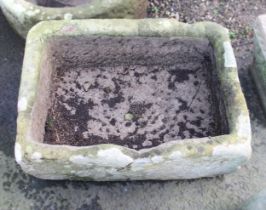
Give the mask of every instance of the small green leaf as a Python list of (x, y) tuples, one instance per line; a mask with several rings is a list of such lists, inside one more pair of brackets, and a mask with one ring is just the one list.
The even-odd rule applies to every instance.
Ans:
[(236, 39), (237, 38), (237, 34), (235, 32), (231, 31), (229, 33), (230, 39)]

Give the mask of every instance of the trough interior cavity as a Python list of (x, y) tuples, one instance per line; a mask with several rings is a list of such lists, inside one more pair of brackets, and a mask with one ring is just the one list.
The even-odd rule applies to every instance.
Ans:
[(89, 3), (93, 0), (25, 0), (27, 1), (40, 6), (49, 7), (73, 7), (81, 5), (88, 3)]
[(219, 89), (219, 83), (216, 76), (213, 61), (213, 50), (208, 40), (191, 38), (119, 37), (72, 37), (70, 38), (57, 38), (52, 40), (43, 57), (38, 97), (34, 110), (34, 117), (33, 134), (39, 141), (50, 144), (59, 144), (79, 146), (85, 146), (99, 144), (117, 144), (138, 150), (144, 148), (154, 147), (165, 142), (220, 135), (228, 133), (227, 128), (224, 109)]

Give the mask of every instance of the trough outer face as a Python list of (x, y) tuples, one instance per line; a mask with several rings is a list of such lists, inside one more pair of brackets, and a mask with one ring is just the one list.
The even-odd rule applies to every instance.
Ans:
[[(31, 30), (27, 38), (18, 103), (17, 136), (15, 147), (15, 156), (17, 162), (25, 172), (40, 178), (57, 180), (64, 179), (103, 181), (128, 180), (158, 180), (191, 179), (203, 177), (209, 177), (232, 172), (236, 170), (250, 158), (251, 152), (251, 129), (249, 115), (238, 77), (236, 62), (228, 34), (228, 30), (217, 24), (209, 22), (202, 22), (190, 25), (167, 19), (121, 20), (116, 19), (112, 20), (88, 20), (52, 21), (40, 23)], [(49, 40), (56, 37), (81, 36), (135, 36), (207, 38), (213, 46), (216, 59), (217, 73), (221, 86), (221, 92), (225, 106), (229, 130), (229, 134), (219, 136), (168, 142), (149, 149), (143, 149), (138, 151), (117, 145), (107, 144), (79, 147), (63, 145), (51, 145), (42, 143), (42, 139), (34, 139), (32, 132), (33, 119), (32, 114), (37, 95), (37, 87), (39, 82), (40, 66), (43, 51)]]
[(51, 20), (60, 20), (79, 19), (102, 18), (142, 18), (146, 17), (147, 4), (148, 0), (93, 0), (89, 3), (74, 7), (56, 8), (52, 8), (40, 6), (32, 3), (25, 0), (0, 0), (0, 6), (9, 23), (15, 30), (19, 35), (25, 38), (29, 30), (36, 24), (42, 21)]
[(255, 52), (255, 68), (251, 68), (251, 72), (254, 80), (264, 109), (265, 112), (266, 110), (266, 15), (262, 15), (257, 18), (257, 19), (255, 23), (254, 30), (255, 34), (254, 38)]

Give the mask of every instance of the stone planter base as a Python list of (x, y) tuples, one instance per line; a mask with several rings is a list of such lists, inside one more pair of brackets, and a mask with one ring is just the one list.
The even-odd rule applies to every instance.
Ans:
[[(21, 36), (25, 38), (29, 30), (36, 24), (41, 21), (49, 20), (72, 19), (79, 19), (102, 18), (143, 18), (146, 16), (147, 0), (76, 0), (78, 1), (70, 0), (10, 0), (0, 0), (0, 6), (4, 14), (11, 25)], [(69, 2), (65, 5), (60, 4), (60, 2)]]
[(266, 15), (262, 15), (257, 18), (254, 29), (255, 33), (254, 43), (255, 45), (255, 68), (251, 69), (251, 72), (260, 96), (264, 110), (266, 110), (266, 92), (265, 94), (266, 86)]
[(244, 204), (240, 210), (265, 210), (266, 206), (266, 191), (264, 188), (264, 190), (258, 193), (253, 196)]
[[(82, 20), (42, 22), (32, 29), (28, 35), (18, 104), (17, 137), (15, 148), (16, 159), (25, 172), (44, 179), (70, 179), (103, 181), (126, 180), (155, 180), (188, 179), (213, 176), (232, 172), (248, 160), (251, 153), (251, 133), (249, 116), (244, 97), (240, 87), (235, 59), (228, 34), (228, 30), (214, 23), (206, 22), (191, 25), (165, 19), (147, 20)], [(211, 66), (207, 67), (204, 62), (209, 59), (213, 61)], [(136, 108), (136, 100), (143, 105)], [(144, 102), (149, 102), (149, 106), (143, 106)], [(162, 92), (157, 95), (159, 88)], [(159, 124), (163, 122), (164, 128)], [(206, 106), (201, 106), (201, 101)], [(130, 83), (129, 87), (124, 85)], [(158, 91), (153, 92), (158, 87)], [(204, 68), (199, 67), (203, 64)]]

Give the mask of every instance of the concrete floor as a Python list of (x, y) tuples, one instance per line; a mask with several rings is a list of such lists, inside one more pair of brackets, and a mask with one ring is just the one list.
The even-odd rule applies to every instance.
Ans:
[(233, 174), (212, 178), (187, 181), (145, 182), (126, 182), (104, 183), (59, 181), (61, 182), (39, 180), (24, 174), (16, 164), (14, 158), (13, 152), (16, 130), (16, 107), (20, 75), (23, 55), (24, 41), (17, 36), (9, 26), (0, 12), (0, 126), (0, 210), (101, 210), (143, 210), (164, 210), (168, 209), (181, 210), (233, 210), (238, 209), (247, 198), (266, 187), (266, 120), (263, 113), (255, 91), (253, 82), (250, 78), (248, 70), (252, 63), (252, 49), (248, 48), (242, 48), (236, 52), (239, 68), (241, 82), (246, 96), (251, 114), (253, 134), (253, 156), (249, 163)]

